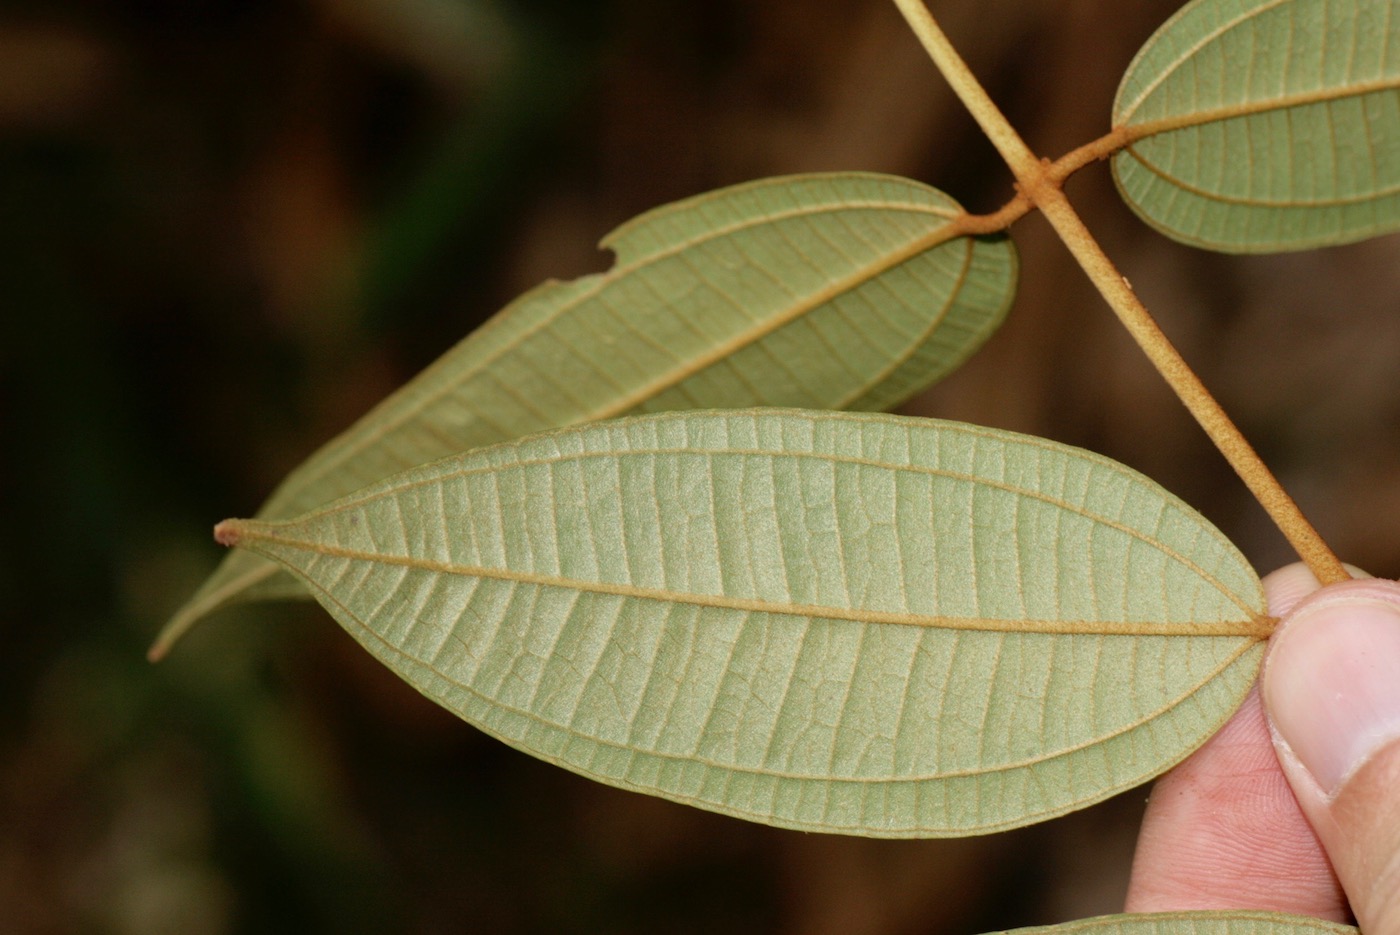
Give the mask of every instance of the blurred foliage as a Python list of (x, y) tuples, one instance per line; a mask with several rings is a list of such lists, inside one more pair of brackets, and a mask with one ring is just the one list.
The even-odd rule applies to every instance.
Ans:
[[(160, 622), (214, 564), (211, 522), (252, 511), (285, 470), (510, 298), (547, 276), (567, 278), (607, 263), (591, 246), (617, 222), (663, 201), (760, 175), (821, 169), (889, 170), (932, 182), (977, 209), (993, 209), (1010, 193), (1007, 177), (886, 4), (661, 0), (307, 0), (297, 4), (235, 0), (13, 0), (0, 11), (0, 582), (0, 916), (12, 933), (595, 931), (973, 932), (1112, 911), (1121, 899), (1142, 792), (1041, 827), (969, 842), (878, 842), (783, 833), (597, 786), (517, 754), (442, 713), (385, 673), (312, 606), (260, 607), (222, 614), (153, 668), (142, 655)], [(1400, 516), (1400, 319), (1396, 238), (1295, 257), (1225, 259), (1165, 243), (1135, 222), (1094, 169), (1070, 191), (1138, 289), (1345, 558), (1391, 578), (1400, 572), (1400, 542), (1383, 520)], [(966, 370), (911, 409), (1047, 435), (1127, 460), (1200, 507), (1264, 569), (1289, 560), (1277, 536), (1102, 309), (1036, 218), (1015, 231), (1025, 259), (1023, 294), (1008, 326)], [(1118, 73), (1175, 2), (1020, 2), (949, 0), (938, 5), (950, 33), (1035, 146), (1054, 156), (1102, 132)]]

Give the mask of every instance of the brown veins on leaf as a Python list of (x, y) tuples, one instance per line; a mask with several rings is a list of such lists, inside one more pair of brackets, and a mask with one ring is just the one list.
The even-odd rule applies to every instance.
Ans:
[(1134, 620), (1046, 620), (964, 617), (780, 602), (718, 594), (693, 593), (493, 567), (457, 564), (415, 557), (363, 551), (279, 534), (272, 525), (230, 518), (215, 526), (215, 538), (222, 545), (253, 547), (260, 542), (348, 560), (385, 564), (442, 574), (502, 580), (640, 600), (726, 609), (742, 612), (846, 621), (854, 623), (895, 625), (1006, 633), (1039, 633), (1056, 635), (1242, 637), (1258, 640), (1267, 639), (1276, 627), (1277, 618), (1256, 613), (1248, 619), (1211, 622), (1162, 622)]

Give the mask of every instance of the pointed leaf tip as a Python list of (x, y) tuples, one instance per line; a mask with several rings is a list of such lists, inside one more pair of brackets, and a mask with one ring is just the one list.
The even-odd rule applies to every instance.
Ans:
[(239, 543), (242, 533), (240, 520), (229, 519), (216, 524), (213, 531), (214, 538), (219, 544), (229, 548), (236, 547)]
[[(229, 584), (219, 582), (217, 573), (213, 581), (222, 586), (211, 588), (208, 582), (198, 595), (175, 613), (157, 635), (146, 655), (148, 662), (155, 663), (163, 660), (170, 650), (199, 619), (213, 607), (221, 606), (228, 600), (227, 595), (228, 590), (248, 590), (247, 585), (237, 578), (233, 578), (233, 589)], [(216, 542), (228, 548), (237, 547), (244, 533), (244, 520), (228, 519), (214, 525), (213, 536)], [(240, 557), (256, 559), (245, 551), (228, 557), (236, 562)], [(231, 563), (226, 558), (225, 567)], [(254, 572), (260, 570), (254, 565)]]

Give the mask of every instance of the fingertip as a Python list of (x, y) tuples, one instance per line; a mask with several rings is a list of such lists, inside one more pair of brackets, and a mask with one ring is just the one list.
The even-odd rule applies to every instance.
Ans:
[(1333, 795), (1342, 782), (1384, 744), (1400, 736), (1400, 584), (1372, 579), (1335, 586), (1304, 600), (1280, 624), (1262, 675), (1262, 699), (1280, 743), (1303, 765), (1325, 796)]
[(1195, 754), (1162, 778), (1152, 790), (1135, 854), (1125, 910), (1135, 912), (1271, 907), (1279, 911), (1343, 921), (1349, 918), (1341, 889), (1279, 766), (1257, 692), (1251, 692), (1233, 718)]
[(1279, 759), (1299, 804), (1315, 830), (1342, 883), (1363, 930), (1370, 935), (1400, 935), (1400, 747), (1400, 583), (1371, 579), (1334, 585), (1304, 599), (1282, 620), (1263, 669), (1261, 695), (1271, 724)]
[(1400, 737), (1375, 752), (1344, 784), (1327, 810), (1327, 820), (1320, 832), (1349, 895), (1352, 908), (1363, 931), (1370, 935), (1400, 935), (1400, 793)]

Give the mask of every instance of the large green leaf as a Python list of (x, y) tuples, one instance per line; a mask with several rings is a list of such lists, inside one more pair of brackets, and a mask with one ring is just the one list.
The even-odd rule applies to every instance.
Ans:
[(1127, 71), (1115, 102), (1113, 125), (1134, 141), (1112, 159), (1114, 174), (1123, 197), (1147, 221), (1179, 241), (1230, 252), (1281, 251), (1348, 242), (1400, 229), (1400, 0), (1194, 0), (1166, 23), (1145, 45)]
[(1360, 935), (1355, 927), (1309, 917), (1270, 912), (1242, 910), (1215, 910), (1113, 915), (1074, 921), (1057, 925), (1015, 929), (1002, 935)]
[(955, 835), (1007, 828), (1060, 814), (1141, 782), (1177, 762), (1220, 727), (1253, 682), (1269, 627), (1259, 580), (1235, 548), (1197, 513), (1141, 475), (1102, 457), (1040, 439), (952, 423), (878, 415), (754, 410), (667, 414), (589, 425), (483, 449), (408, 471), (286, 524), (228, 520), (218, 537), (279, 561), (308, 581), (314, 594), (358, 641), (426, 695), (510, 744), (599, 780), (779, 826), (884, 836)]
[[(893, 406), (953, 370), (1000, 324), (1014, 292), (1017, 262), (1009, 240), (959, 237), (949, 223), (964, 212), (952, 199), (918, 182), (861, 172), (776, 178), (725, 189), (654, 210), (624, 225), (603, 241), (618, 257), (613, 270), (565, 283), (550, 282), (524, 295), (292, 472), (257, 514), (274, 520), (297, 514), (400, 470), (456, 452), (539, 431), (636, 411), (769, 405), (876, 410)], [(200, 617), (234, 600), (304, 594), (298, 583), (255, 555), (233, 554), (167, 625), (153, 653), (158, 655)]]

